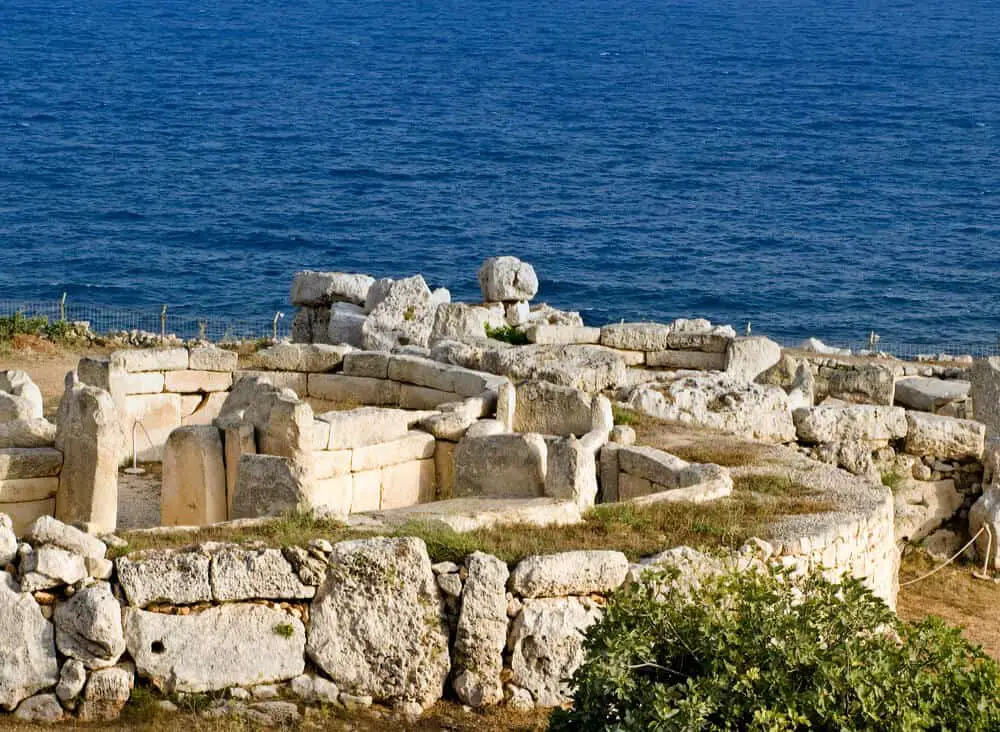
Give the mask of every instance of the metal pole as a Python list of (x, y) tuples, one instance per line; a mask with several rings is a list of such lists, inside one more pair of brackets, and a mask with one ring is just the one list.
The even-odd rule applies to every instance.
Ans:
[(67, 297), (67, 293), (65, 291), (62, 295), (60, 303), (60, 321), (66, 321), (66, 315), (65, 306)]
[(165, 303), (162, 308), (160, 319), (161, 319), (161, 342), (165, 342), (166, 330), (167, 309), (168, 309)]
[(272, 325), (272, 337), (273, 341), (277, 342), (278, 338), (277, 330), (278, 326), (278, 321), (284, 317), (284, 313), (279, 311), (275, 314)]

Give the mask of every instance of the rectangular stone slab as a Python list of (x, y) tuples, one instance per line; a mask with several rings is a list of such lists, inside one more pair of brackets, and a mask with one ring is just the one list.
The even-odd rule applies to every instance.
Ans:
[(0, 450), (0, 481), (4, 480), (58, 476), (63, 461), (62, 452), (53, 448), (5, 448)]
[(54, 497), (58, 491), (59, 483), (58, 477), (45, 477), (41, 478), (29, 478), (0, 480), (0, 503), (15, 503), (41, 501)]

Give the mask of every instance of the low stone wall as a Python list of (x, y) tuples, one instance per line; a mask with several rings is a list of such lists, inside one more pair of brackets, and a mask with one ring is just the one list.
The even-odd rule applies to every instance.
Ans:
[(602, 498), (603, 502), (628, 501), (644, 503), (674, 501), (702, 502), (727, 496), (732, 493), (733, 483), (728, 470), (716, 464), (692, 464), (666, 452), (650, 447), (610, 443), (602, 448), (600, 458), (600, 469)]
[[(0, 573), (0, 707), (23, 719), (99, 721), (116, 718), (129, 697), (137, 675), (165, 693), (230, 691), (208, 714), (279, 715), (286, 720), (299, 718), (297, 702), (260, 702), (279, 696), (279, 684), (297, 701), (338, 703), (353, 708), (378, 702), (415, 715), (446, 695), (474, 707), (504, 703), (520, 708), (549, 707), (569, 702), (568, 678), (583, 660), (583, 632), (600, 618), (608, 595), (653, 565), (675, 566), (687, 580), (731, 563), (679, 547), (632, 565), (616, 551), (584, 551), (527, 557), (511, 570), (494, 556), (476, 552), (459, 564), (432, 564), (421, 539), (376, 537), (333, 544), (318, 538), (305, 547), (274, 549), (215, 544), (131, 554), (109, 562), (104, 542), (46, 517), (33, 525), (19, 551), (6, 519), (0, 519), (0, 560), (9, 570)], [(886, 501), (862, 521), (832, 521), (826, 528), (780, 542), (750, 544), (733, 558), (733, 566), (746, 569), (761, 561), (777, 561), (800, 569), (821, 565), (829, 574), (867, 576), (873, 590), (893, 603), (892, 502)]]

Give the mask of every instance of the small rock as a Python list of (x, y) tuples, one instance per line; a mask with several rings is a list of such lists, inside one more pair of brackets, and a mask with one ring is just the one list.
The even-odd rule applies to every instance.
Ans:
[(371, 696), (354, 695), (342, 692), (339, 696), (340, 703), (344, 706), (347, 711), (360, 711), (371, 707), (373, 700)]
[(14, 713), (15, 718), (27, 722), (49, 724), (62, 721), (65, 715), (56, 695), (49, 693), (33, 696), (23, 701)]
[(436, 578), (439, 588), (447, 595), (451, 597), (460, 597), (462, 590), (462, 582), (458, 574), (439, 574)]
[(228, 696), (232, 699), (242, 701), (247, 701), (251, 699), (252, 695), (250, 691), (241, 687), (231, 687), (228, 691)]
[(278, 688), (273, 685), (259, 685), (252, 688), (253, 698), (261, 700), (268, 700), (278, 698), (280, 695)]
[(431, 569), (436, 575), (457, 573), (459, 571), (459, 567), (456, 563), (448, 561), (437, 563), (432, 565)]
[(63, 665), (60, 672), (60, 678), (55, 690), (56, 696), (63, 702), (68, 702), (77, 697), (82, 691), (86, 682), (86, 669), (81, 661), (74, 659), (69, 659)]

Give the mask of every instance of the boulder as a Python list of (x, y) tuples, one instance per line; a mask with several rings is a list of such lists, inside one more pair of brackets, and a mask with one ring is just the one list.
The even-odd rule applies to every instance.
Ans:
[(298, 619), (282, 611), (255, 604), (227, 604), (187, 616), (161, 614), (130, 608), (125, 612), (125, 633), (128, 652), (134, 660), (139, 674), (148, 679), (164, 693), (215, 691), (235, 686), (250, 686), (289, 680), (304, 672), (305, 628)]
[(29, 528), (25, 536), (26, 541), (35, 546), (50, 545), (62, 548), (69, 552), (91, 559), (104, 559), (107, 547), (103, 541), (72, 526), (66, 524), (50, 516), (41, 516)]
[(528, 556), (518, 564), (510, 578), (510, 588), (512, 592), (526, 598), (546, 597), (562, 597), (570, 595), (607, 594), (621, 586), (625, 581), (629, 566), (628, 560), (623, 553), (615, 551), (572, 551), (557, 554)]
[(52, 724), (62, 721), (66, 715), (56, 695), (49, 693), (31, 697), (22, 702), (14, 713), (14, 719), (35, 724)]
[(414, 345), (426, 348), (429, 344), (437, 305), (431, 301), (431, 293), (422, 276), (416, 276), (392, 282), (383, 300), (372, 309), (362, 328), (362, 345), (366, 351), (390, 351), (398, 347)]
[(962, 506), (962, 496), (955, 490), (955, 481), (950, 479), (933, 482), (926, 482), (909, 479), (902, 482), (894, 492), (895, 514), (895, 535), (897, 541), (917, 541), (927, 536), (949, 519)]
[(828, 376), (827, 389), (829, 396), (848, 402), (861, 404), (892, 405), (894, 401), (895, 387), (895, 374), (893, 370), (883, 365), (866, 365), (836, 369)]
[[(43, 419), (44, 407), (41, 391), (26, 372), (17, 370), (0, 371), (0, 391), (8, 394), (22, 401), (25, 406), (25, 413), (24, 420)], [(1, 415), (0, 421), (6, 421)]]
[(1000, 436), (1000, 356), (975, 361), (969, 372), (970, 384), (970, 392), (973, 402), (973, 407), (976, 420), (986, 425), (987, 437)]
[(160, 505), (160, 523), (165, 526), (199, 526), (225, 521), (228, 517), (223, 441), (220, 430), (213, 426), (180, 427), (170, 434), (164, 450), (163, 471)]
[(468, 433), (456, 448), (454, 462), (454, 493), (455, 497), (472, 496), (536, 497), (544, 495), (547, 466), (547, 449), (543, 436), (536, 434), (498, 434), (472, 438)]
[(64, 662), (60, 671), (59, 681), (55, 689), (55, 693), (58, 699), (63, 702), (70, 702), (82, 692), (87, 679), (87, 671), (82, 662), (71, 658)]
[(491, 328), (503, 328), (506, 324), (503, 307), (499, 306), (480, 306), (461, 303), (442, 304), (437, 308), (430, 338), (431, 343), (444, 339), (472, 337), (485, 338), (487, 326)]
[(232, 500), (231, 519), (279, 516), (286, 513), (313, 509), (312, 497), (309, 487), (308, 471), (288, 458), (270, 455), (241, 454), (235, 493)]
[(906, 412), (902, 408), (870, 405), (859, 405), (855, 406), (819, 406), (807, 409), (798, 409), (793, 414), (796, 431), (800, 440), (807, 443), (816, 443), (839, 442), (847, 440), (861, 440), (871, 442), (885, 442), (905, 437), (907, 433), (907, 423)]
[(323, 324), (317, 324), (315, 329), (322, 329), (323, 339), (314, 337), (314, 342), (318, 343), (323, 342), (362, 348), (364, 340), (363, 330), (367, 317), (363, 309), (354, 305), (346, 303), (336, 303), (330, 307), (327, 316), (327, 322)]
[(307, 270), (295, 273), (291, 289), (291, 303), (299, 307), (317, 307), (328, 306), (336, 302), (347, 302), (359, 305), (363, 305), (374, 280), (370, 275), (338, 272), (318, 272)]
[(311, 599), (315, 594), (315, 588), (302, 583), (292, 565), (278, 549), (245, 549), (234, 547), (227, 547), (213, 554), (210, 575), (214, 599), (218, 602), (225, 602), (256, 599)]
[(461, 607), (456, 628), (454, 648), (455, 654), (452, 685), (461, 702), (474, 707), (498, 704), (503, 698), (501, 676), (503, 669), (503, 653), (506, 643), (508, 626), (506, 588), (509, 573), (505, 564), (495, 557), (476, 551), (465, 559), (467, 576), (461, 592)]
[(736, 380), (753, 381), (759, 376), (778, 363), (781, 358), (781, 347), (776, 343), (765, 337), (745, 337), (732, 340), (727, 347), (725, 371)]
[(528, 692), (538, 707), (555, 707), (571, 701), (570, 677), (584, 661), (583, 638), (588, 628), (601, 618), (601, 609), (587, 599), (571, 597), (527, 600), (512, 624), (507, 645), (511, 655), (511, 683)]
[(905, 449), (907, 453), (922, 456), (931, 456), (947, 460), (956, 460), (968, 458), (979, 459), (983, 455), (985, 444), (985, 427), (982, 423), (971, 420), (965, 420), (919, 412), (909, 411), (906, 416), (907, 420), (907, 431)]
[(11, 712), (21, 701), (41, 690), (54, 686), (59, 680), (53, 625), (43, 617), (40, 606), (30, 594), (20, 592), (14, 581), (8, 573), (0, 571), (0, 681), (0, 707)]
[(120, 557), (116, 561), (117, 578), (129, 605), (142, 608), (154, 603), (181, 605), (213, 601), (213, 593), (210, 582), (210, 556), (200, 551), (150, 552), (146, 555)]
[(478, 271), (478, 278), (483, 297), (488, 302), (530, 301), (537, 293), (539, 284), (534, 268), (529, 264), (511, 256), (501, 256), (487, 259)]
[(449, 638), (443, 615), (442, 603), (424, 542), (412, 537), (392, 539), (379, 537), (336, 544), (329, 558), (329, 570), (312, 603), (307, 651), (312, 661), (343, 691), (390, 703), (415, 702), (426, 708), (441, 697), (450, 666), (448, 645)]
[(72, 585), (88, 576), (85, 561), (83, 557), (60, 548), (48, 545), (43, 545), (22, 555), (20, 570), (22, 574), (22, 590), (32, 592), (62, 585)]
[(970, 382), (961, 380), (947, 380), (928, 377), (914, 376), (900, 379), (896, 381), (895, 392), (895, 404), (911, 409), (928, 412), (935, 412), (940, 408), (952, 403), (964, 401), (968, 397), (971, 387)]
[(531, 380), (516, 385), (513, 431), (524, 433), (533, 432), (550, 435), (582, 435), (590, 431), (592, 419), (592, 398), (590, 394), (571, 387), (561, 386), (544, 381)]
[(78, 719), (83, 722), (107, 722), (117, 719), (129, 700), (134, 686), (134, 674), (130, 665), (101, 669), (93, 672), (88, 679), (78, 711)]
[(75, 593), (72, 597), (56, 606), (54, 617), (57, 647), (63, 655), (79, 660), (89, 669), (109, 667), (115, 665), (125, 650), (125, 642), (122, 625), (120, 605), (111, 592), (108, 582), (96, 582)]

